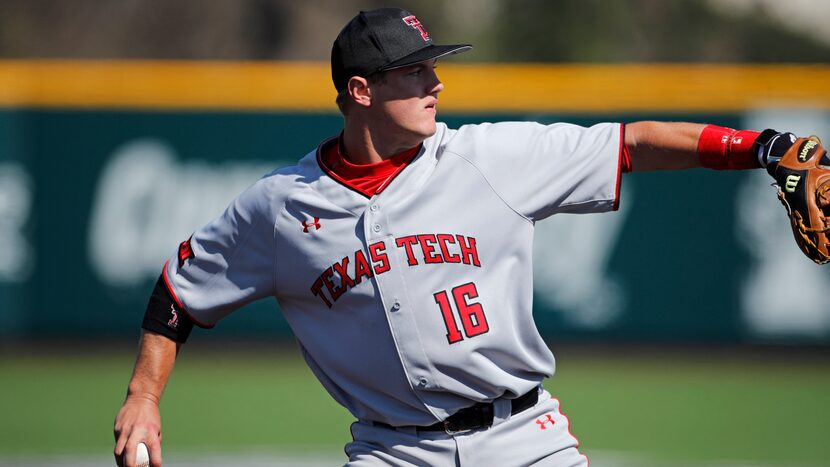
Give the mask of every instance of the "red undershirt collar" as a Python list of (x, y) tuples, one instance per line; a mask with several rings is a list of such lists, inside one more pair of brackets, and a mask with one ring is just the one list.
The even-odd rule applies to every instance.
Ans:
[(420, 144), (410, 149), (397, 154), (388, 159), (372, 164), (354, 164), (346, 159), (342, 145), (342, 134), (335, 143), (321, 149), (321, 166), (336, 180), (350, 188), (366, 196), (371, 197), (381, 192), (408, 164), (418, 153), (421, 148)]

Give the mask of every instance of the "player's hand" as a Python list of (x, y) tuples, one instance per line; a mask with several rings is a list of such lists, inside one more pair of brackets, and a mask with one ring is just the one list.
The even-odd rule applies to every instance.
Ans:
[(782, 133), (772, 129), (765, 129), (758, 137), (755, 143), (755, 147), (762, 165), (767, 169), (768, 173), (774, 177), (775, 169), (779, 161), (791, 146), (793, 145), (797, 138), (793, 133), (785, 132)]
[[(797, 138), (795, 134), (788, 132), (778, 132), (772, 129), (766, 129), (758, 138), (756, 142), (756, 147), (769, 173), (774, 176), (775, 170), (777, 164), (783, 156), (795, 142)], [(830, 208), (830, 192), (817, 193), (817, 205), (824, 209)]]
[(142, 442), (146, 444), (149, 454), (151, 467), (162, 467), (161, 448), (161, 421), (158, 403), (152, 399), (139, 396), (129, 396), (116, 417), (114, 426), (115, 446), (114, 453), (116, 464), (120, 467), (135, 467), (133, 463), (135, 458), (136, 446)]

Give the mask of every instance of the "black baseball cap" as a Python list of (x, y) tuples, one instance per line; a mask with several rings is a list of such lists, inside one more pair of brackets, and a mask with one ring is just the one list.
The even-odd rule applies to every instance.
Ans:
[(403, 67), (424, 61), (469, 50), (473, 47), (468, 44), (446, 45), (435, 45), (425, 28), (415, 15), (403, 9), (397, 8), (383, 8), (369, 11), (362, 11), (345, 26), (334, 42), (331, 55), (331, 69), (333, 83), (338, 92), (345, 89), (350, 78), (354, 76), (366, 77), (380, 71)]

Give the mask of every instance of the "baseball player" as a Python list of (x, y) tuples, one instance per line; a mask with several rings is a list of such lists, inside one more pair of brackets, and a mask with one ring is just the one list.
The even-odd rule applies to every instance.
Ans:
[(295, 165), (270, 172), (235, 199), (223, 214), (185, 240), (164, 266), (146, 311), (139, 353), (125, 402), (115, 421), (117, 463), (129, 467), (137, 443), (147, 443), (153, 467), (161, 466), (159, 401), (178, 351), (194, 325), (207, 328), (246, 303), (268, 297), (276, 298), (310, 368), (333, 398), (354, 414), (347, 466), (468, 466), (587, 466), (558, 401), (542, 388), (542, 381), (554, 374), (554, 358), (535, 327), (532, 315), (532, 250), (534, 223), (555, 214), (604, 212), (617, 209), (622, 174), (628, 171), (693, 168), (738, 169), (762, 167), (790, 141), (774, 131), (758, 142), (759, 133), (688, 123), (601, 123), (587, 128), (561, 123), (546, 126), (530, 122), (485, 123), (452, 129), (436, 121), (436, 108), (444, 86), (436, 74), (436, 59), (470, 50), (470, 45), (435, 45), (422, 21), (407, 10), (389, 8), (361, 12), (346, 25), (333, 44), (331, 63), (337, 103), (344, 116), (344, 131), (322, 142)]

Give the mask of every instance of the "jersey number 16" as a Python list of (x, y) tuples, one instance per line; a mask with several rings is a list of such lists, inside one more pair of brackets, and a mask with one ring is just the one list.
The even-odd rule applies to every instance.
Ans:
[[(434, 298), (439, 307), (443, 317), (447, 331), (447, 338), (449, 345), (462, 341), (465, 336), (469, 338), (486, 333), (489, 329), (484, 310), (481, 304), (475, 302), (471, 303), (467, 300), (477, 298), (478, 294), (475, 284), (471, 282), (453, 288), (449, 294), (446, 290), (435, 293)], [(451, 304), (452, 299), (464, 329), (464, 336), (461, 332)]]

